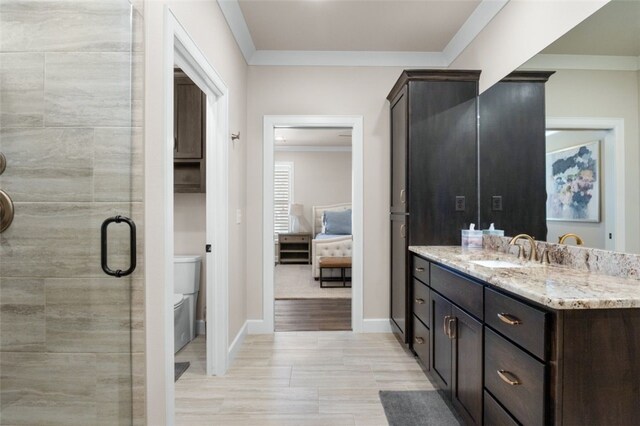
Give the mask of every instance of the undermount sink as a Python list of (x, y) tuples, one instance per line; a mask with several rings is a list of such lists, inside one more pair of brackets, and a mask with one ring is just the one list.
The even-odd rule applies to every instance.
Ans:
[(481, 266), (491, 268), (521, 268), (525, 266), (521, 264), (498, 260), (478, 260), (476, 261), (471, 261), (471, 263)]

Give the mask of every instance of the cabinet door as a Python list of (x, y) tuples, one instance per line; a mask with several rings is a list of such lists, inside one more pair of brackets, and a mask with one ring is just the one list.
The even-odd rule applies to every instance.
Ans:
[(447, 320), (451, 319), (452, 309), (452, 304), (434, 291), (430, 291), (431, 315), (431, 320), (432, 328), (431, 333), (432, 345), (431, 370), (434, 372), (433, 376), (441, 389), (447, 391), (451, 390), (452, 364), (452, 342), (447, 332), (448, 328)]
[(452, 312), (455, 321), (451, 328), (455, 337), (453, 341), (453, 363), (452, 398), (454, 404), (463, 415), (468, 423), (482, 425), (483, 361), (482, 353), (483, 343), (483, 329), (482, 324), (454, 305)]
[(179, 77), (175, 79), (174, 94), (174, 106), (175, 110), (174, 135), (175, 139), (174, 150), (174, 158), (185, 159), (198, 159), (202, 158), (203, 132), (203, 92), (188, 78)]
[(407, 256), (406, 235), (406, 217), (401, 215), (392, 215), (391, 227), (391, 318), (402, 335), (402, 341), (406, 341), (407, 301), (407, 292), (406, 263)]
[(392, 171), (391, 178), (391, 213), (398, 213), (407, 212), (406, 195), (407, 169), (406, 165), (407, 145), (407, 127), (408, 123), (407, 106), (407, 91), (406, 86), (396, 98), (391, 107), (391, 167)]

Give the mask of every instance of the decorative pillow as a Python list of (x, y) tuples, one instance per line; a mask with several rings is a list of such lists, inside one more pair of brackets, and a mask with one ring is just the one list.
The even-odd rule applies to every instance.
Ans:
[(342, 211), (325, 211), (323, 215), (323, 225), (324, 233), (335, 235), (352, 235), (352, 209)]

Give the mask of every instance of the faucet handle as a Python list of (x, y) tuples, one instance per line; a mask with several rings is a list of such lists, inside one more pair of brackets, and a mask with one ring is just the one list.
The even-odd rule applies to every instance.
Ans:
[(544, 248), (540, 257), (540, 263), (544, 265), (550, 265), (549, 250), (548, 248)]

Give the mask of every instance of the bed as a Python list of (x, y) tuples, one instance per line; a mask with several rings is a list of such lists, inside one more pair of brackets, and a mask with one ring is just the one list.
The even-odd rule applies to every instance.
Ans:
[(329, 211), (339, 212), (351, 209), (351, 203), (338, 204), (322, 206), (313, 206), (312, 211), (312, 232), (314, 237), (312, 241), (312, 273), (314, 278), (318, 279), (320, 274), (318, 265), (320, 257), (352, 257), (352, 235), (333, 235), (323, 233), (323, 225), (322, 221), (324, 212)]

